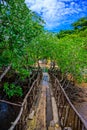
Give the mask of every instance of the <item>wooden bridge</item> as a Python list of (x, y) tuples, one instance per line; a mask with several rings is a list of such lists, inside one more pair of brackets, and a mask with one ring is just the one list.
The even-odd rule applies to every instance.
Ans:
[[(38, 73), (37, 79), (34, 81), (29, 91), (25, 97), (22, 104), (12, 104), (8, 102), (7, 103), (14, 106), (19, 108), (19, 113), (17, 117), (14, 122), (11, 123), (11, 128), (10, 126), (9, 130), (87, 130), (87, 124), (86, 115), (83, 115), (78, 111), (77, 107), (74, 106), (71, 102), (63, 88), (58, 79), (50, 72), (49, 75), (47, 73), (43, 73), (43, 78), (41, 73), (42, 72)], [(1, 100), (1, 102), (6, 102), (2, 100)], [(83, 117), (85, 116), (85, 118)]]

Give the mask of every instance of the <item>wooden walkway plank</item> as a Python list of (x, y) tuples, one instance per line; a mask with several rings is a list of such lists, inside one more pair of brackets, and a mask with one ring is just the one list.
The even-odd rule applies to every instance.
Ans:
[(44, 85), (44, 81), (42, 81), (42, 90), (40, 99), (39, 104), (37, 109), (36, 118), (37, 122), (36, 120), (36, 129), (34, 130), (46, 130), (46, 86)]

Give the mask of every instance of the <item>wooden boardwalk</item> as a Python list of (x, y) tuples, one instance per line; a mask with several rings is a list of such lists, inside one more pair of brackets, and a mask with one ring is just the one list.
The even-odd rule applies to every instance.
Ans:
[[(47, 73), (43, 73), (43, 77), (40, 85), (41, 89), (41, 93), (40, 93), (38, 105), (36, 111), (34, 113), (32, 120), (28, 120), (28, 129), (26, 130), (61, 130), (61, 129), (59, 125), (58, 113), (56, 112), (58, 112), (55, 99), (53, 95), (52, 86), (49, 80), (49, 75)], [(87, 102), (82, 102), (84, 103), (77, 103), (76, 107), (75, 105), (77, 111), (78, 111), (81, 116), (83, 117), (86, 122), (87, 122), (87, 113), (86, 108), (87, 110)], [(73, 130), (70, 127), (65, 127), (65, 129), (67, 128), (67, 130)], [(86, 130), (85, 128), (84, 130)]]
[(51, 84), (49, 82), (49, 77), (47, 73), (43, 73), (43, 77), (41, 83), (41, 91), (40, 98), (37, 109), (35, 115), (34, 115), (32, 120), (28, 120), (28, 129), (26, 130), (61, 130), (58, 124), (57, 110), (56, 105), (55, 99), (54, 99), (51, 87)]

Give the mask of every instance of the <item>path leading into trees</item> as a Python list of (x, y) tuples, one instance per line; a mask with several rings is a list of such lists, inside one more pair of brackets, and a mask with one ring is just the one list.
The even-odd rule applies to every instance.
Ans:
[[(30, 119), (28, 122), (28, 129), (26, 130), (61, 130), (61, 129), (58, 122), (59, 122), (58, 119), (57, 107), (56, 104), (54, 96), (53, 97), (52, 87), (50, 83), (49, 76), (47, 73), (43, 73), (43, 77), (40, 85), (41, 89), (41, 93), (40, 94), (38, 103), (36, 111), (31, 121)], [(78, 104), (77, 102), (76, 106), (75, 106), (80, 115), (87, 121), (87, 110), (86, 112), (87, 106), (87, 102), (83, 102), (85, 103), (80, 103)], [(32, 116), (32, 113), (31, 114)]]
[(51, 88), (51, 84), (49, 82), (49, 77), (47, 73), (43, 73), (43, 77), (41, 82), (41, 86), (42, 90), (41, 91), (40, 98), (36, 112), (35, 117), (34, 115), (33, 120), (29, 120), (28, 123), (28, 129), (26, 130), (61, 130), (59, 127), (58, 123), (57, 110), (55, 100), (53, 96), (53, 94)]

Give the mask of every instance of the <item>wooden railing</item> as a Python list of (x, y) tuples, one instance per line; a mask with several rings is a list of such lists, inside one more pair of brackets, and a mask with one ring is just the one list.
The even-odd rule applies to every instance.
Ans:
[(15, 121), (13, 122), (12, 123), (11, 128), (10, 126), (9, 130), (26, 130), (27, 128), (27, 123), (26, 125), (27, 121), (28, 118), (29, 114), (29, 113), (33, 105), (36, 101), (38, 97), (38, 94), (40, 90), (40, 86), (39, 86), (41, 79), (41, 75), (43, 74), (39, 73), (37, 78), (33, 83), (30, 89), (24, 99), (22, 104), (21, 105), (19, 113)]
[[(27, 120), (32, 107), (33, 106), (34, 106), (38, 98), (38, 95), (40, 91), (40, 86), (39, 86), (42, 76), (42, 72), (41, 70), (37, 70), (37, 77), (35, 81), (33, 82), (31, 86), (30, 85), (32, 81), (33, 80), (29, 80), (29, 85), (28, 87), (30, 88), (25, 97), (22, 103), (13, 103), (8, 101), (2, 100), (0, 100), (0, 102), (6, 103), (7, 104), (11, 106), (12, 106), (13, 110), (14, 108), (14, 113), (16, 114), (15, 116), (16, 118), (14, 122), (11, 122), (10, 128), (7, 130), (26, 130), (27, 128)], [(4, 71), (0, 77), (0, 82), (2, 79), (10, 69), (11, 67), (12, 66), (8, 66), (5, 71)]]
[(62, 129), (63, 130), (68, 130), (70, 128), (72, 130), (87, 130), (87, 123), (84, 119), (78, 112), (74, 106), (71, 102), (63, 88), (60, 83), (58, 79), (51, 73), (50, 72), (50, 77), (52, 85), (52, 87), (55, 98), (58, 110), (58, 113), (59, 123)]

